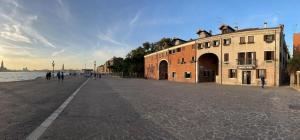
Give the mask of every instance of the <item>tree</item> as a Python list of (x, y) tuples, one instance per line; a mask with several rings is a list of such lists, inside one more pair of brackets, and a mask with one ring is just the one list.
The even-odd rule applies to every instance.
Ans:
[(162, 38), (162, 39), (154, 43), (146, 42), (142, 44), (143, 45), (138, 47), (138, 48), (132, 50), (127, 54), (125, 59), (123, 60), (122, 65), (121, 71), (122, 71), (124, 75), (128, 75), (132, 73), (142, 76), (143, 76), (144, 72), (144, 56), (148, 54), (168, 48), (172, 46), (173, 46), (172, 39), (170, 38)]
[(294, 73), (299, 70), (300, 70), (300, 54), (295, 54), (292, 59), (291, 58), (288, 62), (287, 69), (290, 74)]

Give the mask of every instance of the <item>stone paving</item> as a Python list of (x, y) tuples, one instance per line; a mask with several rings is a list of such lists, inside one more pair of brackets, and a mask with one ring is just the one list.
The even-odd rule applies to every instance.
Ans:
[(222, 86), (211, 83), (191, 84), (139, 79), (103, 78), (100, 80), (91, 80), (80, 92), (66, 109), (51, 126), (46, 132), (41, 139), (132, 139), (170, 139), (187, 140), (218, 139), (239, 140), (248, 139), (252, 140), (261, 139), (282, 139), (295, 140), (300, 139), (300, 110), (289, 109), (289, 105), (300, 104), (300, 93), (288, 87), (279, 87), (262, 89), (258, 87), (242, 86)]

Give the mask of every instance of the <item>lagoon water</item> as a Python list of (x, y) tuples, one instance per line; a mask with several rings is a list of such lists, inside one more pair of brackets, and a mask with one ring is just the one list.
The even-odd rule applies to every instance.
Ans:
[(0, 72), (0, 82), (4, 82), (19, 81), (28, 80), (35, 79), (39, 77), (43, 77), (45, 76), (45, 72)]

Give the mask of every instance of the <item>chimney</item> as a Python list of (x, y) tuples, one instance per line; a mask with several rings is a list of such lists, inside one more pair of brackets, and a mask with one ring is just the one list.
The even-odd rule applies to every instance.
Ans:
[(212, 30), (209, 30), (209, 34), (212, 35)]
[(238, 30), (238, 26), (235, 26), (235, 29)]
[(264, 28), (267, 28), (267, 24), (269, 23), (265, 22), (264, 23)]

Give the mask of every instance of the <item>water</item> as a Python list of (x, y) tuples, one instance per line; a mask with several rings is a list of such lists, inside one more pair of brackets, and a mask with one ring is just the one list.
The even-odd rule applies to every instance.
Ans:
[(4, 82), (17, 81), (29, 80), (38, 78), (39, 77), (45, 77), (46, 72), (0, 72), (0, 82)]

